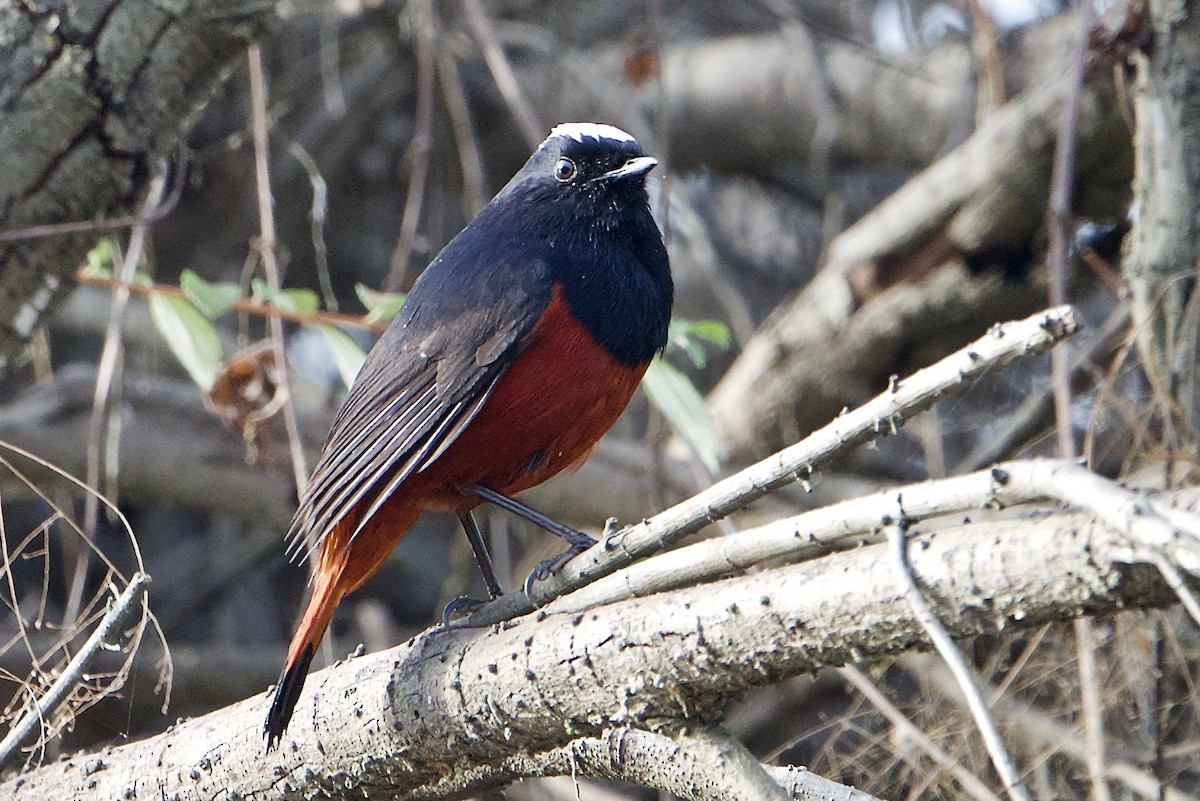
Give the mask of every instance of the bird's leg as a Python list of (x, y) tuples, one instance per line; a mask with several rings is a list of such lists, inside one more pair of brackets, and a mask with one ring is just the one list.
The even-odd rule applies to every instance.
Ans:
[[(504, 593), (495, 573), (495, 568), (478, 525), (469, 512), (463, 512), (458, 515), (478, 563), (491, 599), (495, 599)], [(443, 626), (449, 626), (451, 618), (457, 615), (468, 614), (487, 602), (468, 596), (461, 596), (449, 602), (443, 610)]]
[(491, 558), (478, 525), (469, 512), (459, 513), (459, 518), (476, 558), (489, 593), (492, 599), (499, 597), (504, 592), (496, 576), (494, 565)]
[(573, 547), (584, 550), (596, 544), (595, 540), (587, 534), (564, 524), (514, 499), (479, 485), (470, 485), (460, 488), (466, 493), (493, 504), (561, 538)]
[(536, 565), (525, 582), (526, 594), (533, 582), (544, 579), (556, 571), (569, 560), (596, 544), (595, 540), (585, 533), (559, 522), (528, 506), (514, 499), (479, 485), (471, 485), (462, 487), (462, 491), (498, 506), (565, 540), (570, 545), (566, 551)]

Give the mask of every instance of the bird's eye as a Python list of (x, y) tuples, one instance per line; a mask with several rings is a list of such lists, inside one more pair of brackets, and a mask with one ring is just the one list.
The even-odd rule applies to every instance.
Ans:
[(570, 158), (562, 157), (556, 161), (554, 168), (554, 177), (561, 182), (568, 182), (577, 174), (577, 168), (574, 162)]

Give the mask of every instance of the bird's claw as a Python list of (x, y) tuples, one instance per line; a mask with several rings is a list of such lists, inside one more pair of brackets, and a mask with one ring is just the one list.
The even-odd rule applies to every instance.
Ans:
[(532, 598), (531, 593), (533, 584), (538, 581), (546, 579), (556, 572), (572, 559), (590, 548), (596, 542), (587, 536), (588, 542), (579, 541), (573, 542), (567, 550), (555, 556), (538, 563), (530, 572), (523, 585), (523, 590), (527, 598)]
[(455, 616), (466, 616), (472, 613), (488, 603), (488, 601), (463, 595), (451, 600), (445, 607), (442, 614), (442, 626), (446, 628), (450, 627), (452, 623), (451, 618)]

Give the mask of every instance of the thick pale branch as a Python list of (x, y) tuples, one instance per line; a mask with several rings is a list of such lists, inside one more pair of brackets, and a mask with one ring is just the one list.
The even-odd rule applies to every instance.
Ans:
[[(670, 771), (659, 767), (673, 760), (680, 761), (682, 748), (694, 748), (693, 742), (682, 737), (630, 727), (615, 727), (596, 737), (582, 737), (556, 749), (534, 754), (518, 753), (475, 770), (457, 771), (448, 775), (440, 782), (416, 790), (405, 797), (411, 799), (442, 799), (478, 786), (480, 779), (495, 782), (498, 775), (509, 775), (512, 779), (559, 776), (614, 779), (670, 789), (682, 797), (688, 797), (685, 782), (677, 780), (663, 780)], [(879, 801), (869, 794), (824, 778), (799, 767), (760, 766), (792, 798), (798, 801)]]
[[(319, 791), (344, 792), (348, 786), (365, 795), (416, 793), (459, 772), (473, 771), (475, 791), (513, 779), (497, 765), (517, 752), (537, 755), (618, 727), (707, 716), (723, 698), (824, 665), (869, 659), (925, 643), (884, 549), (873, 546), (807, 563), (572, 614), (537, 614), (491, 628), (430, 632), (401, 647), (320, 672), (312, 677), (282, 750), (265, 756), (259, 732), (265, 701), (261, 696), (177, 727), (164, 735), (97, 755), (47, 766), (0, 787), (0, 794), (17, 800), (96, 796), (177, 797), (181, 800), (220, 797), (290, 798)], [(1153, 569), (1134, 565), (1126, 534), (1106, 530), (1079, 514), (1054, 514), (1027, 521), (1013, 520), (964, 526), (925, 537), (912, 553), (913, 565), (946, 628), (956, 637), (1131, 607), (1160, 605), (1174, 598)], [(449, 797), (422, 792), (420, 798)]]

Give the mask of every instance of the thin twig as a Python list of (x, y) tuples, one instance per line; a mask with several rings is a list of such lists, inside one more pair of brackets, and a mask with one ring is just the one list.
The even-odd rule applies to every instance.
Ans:
[(328, 186), (317, 165), (307, 151), (299, 142), (291, 141), (288, 145), (288, 151), (297, 161), (307, 174), (313, 193), (310, 211), (311, 236), (313, 245), (318, 282), (326, 309), (335, 314), (339, 311), (336, 295), (333, 288), (324, 231), (328, 207)]
[[(261, 51), (257, 43), (251, 43), (247, 49), (251, 103), (251, 118), (254, 148), (256, 185), (260, 230), (258, 250), (265, 279), (273, 293), (281, 292), (281, 283), (275, 253), (277, 240), (273, 216), (273, 201), (270, 183), (265, 79)], [(290, 400), (290, 382), (288, 376), (282, 321), (278, 315), (271, 315), (268, 319), (275, 360), (281, 375), (277, 391), (283, 395), (283, 413), (290, 447), (294, 481), (298, 495), (302, 494), (307, 481), (307, 470), (301, 437), (294, 406)]]
[[(1033, 390), (1005, 423), (1004, 430), (980, 443), (965, 457), (957, 463), (951, 472), (960, 472), (980, 469), (1013, 456), (1021, 446), (1051, 423), (1054, 418), (1054, 391), (1052, 387)], [(1130, 316), (1128, 304), (1120, 304), (1094, 332), (1085, 348), (1072, 353), (1069, 384), (1078, 391), (1093, 384), (1097, 367), (1117, 361), (1128, 341)]]
[(447, 112), (450, 118), (456, 142), (456, 149), (462, 174), (464, 214), (472, 218), (483, 208), (487, 201), (486, 183), (478, 138), (475, 133), (471, 112), (462, 83), (462, 78), (454, 54), (447, 48), (438, 48), (436, 52), (437, 58), (437, 72)]
[[(108, 430), (111, 394), (118, 371), (121, 354), (121, 331), (130, 292), (118, 289), (113, 295), (101, 353), (97, 366), (86, 449), (85, 482), (99, 493), (100, 486), (101, 457), (105, 449), (102, 444)], [(147, 228), (145, 223), (138, 223), (133, 226), (119, 275), (123, 285), (132, 283), (144, 250)], [(75, 564), (71, 588), (64, 611), (64, 625), (74, 619), (78, 612), (89, 562), (89, 550), (82, 549)], [(144, 199), (136, 215), (137, 219), (154, 219), (163, 198), (166, 181), (165, 166), (151, 181)], [(90, 536), (94, 536), (99, 513), (99, 505), (96, 494), (87, 494), (85, 498), (83, 526)]]
[(409, 15), (416, 39), (416, 104), (413, 134), (404, 160), (410, 172), (398, 239), (391, 255), (385, 287), (389, 292), (403, 289), (421, 215), (429, 169), (432, 133), (435, 74), (436, 70), (434, 56), (436, 34), (433, 10), (429, 0), (415, 0), (409, 4)]
[[(1076, 49), (1066, 91), (1055, 149), (1047, 214), (1048, 237), (1049, 302), (1054, 305), (1067, 303), (1067, 242), (1070, 220), (1075, 161), (1077, 119), (1092, 22), (1092, 1), (1086, 0), (1080, 4)], [(1080, 678), (1080, 705), (1089, 752), (1088, 768), (1092, 801), (1112, 801), (1104, 776), (1105, 746), (1103, 731), (1103, 714), (1096, 674), (1096, 663), (1093, 648), (1095, 637), (1090, 618), (1079, 617), (1073, 623)], [(1072, 460), (1077, 453), (1071, 413), (1071, 391), (1067, 347), (1063, 345), (1052, 349), (1050, 358), (1059, 458)]]
[(887, 528), (887, 536), (895, 567), (905, 586), (905, 594), (914, 615), (955, 677), (965, 697), (995, 768), (1013, 801), (1031, 801), (1012, 760), (1005, 747), (977, 684), (960, 651), (929, 606), (919, 588), (907, 552), (906, 522), (899, 521)]
[(1024, 320), (996, 326), (987, 334), (961, 350), (903, 380), (898, 380), (883, 394), (852, 411), (847, 412), (807, 438), (719, 482), (703, 492), (639, 524), (618, 531), (567, 564), (551, 578), (532, 585), (531, 599), (520, 593), (512, 593), (492, 602), (469, 618), (468, 625), (485, 625), (523, 614), (557, 596), (624, 567), (794, 481), (807, 479), (816, 465), (862, 442), (894, 432), (910, 417), (928, 407), (958, 387), (965, 386), (984, 373), (1026, 355), (1039, 353), (1079, 329), (1074, 309), (1064, 307), (1045, 311)]
[(1007, 98), (1002, 57), (995, 25), (981, 0), (970, 0), (969, 5), (971, 20), (971, 43), (976, 63), (976, 127), (982, 126), (990, 115), (1007, 102)]
[(940, 767), (949, 772), (958, 782), (968, 795), (980, 801), (1000, 801), (998, 796), (993, 792), (974, 774), (962, 766), (947, 752), (939, 746), (901, 712), (874, 684), (859, 668), (853, 665), (846, 665), (837, 670), (878, 712), (884, 716), (903, 739), (916, 745)]
[[(1051, 305), (1067, 304), (1067, 243), (1071, 212), (1071, 192), (1074, 173), (1077, 120), (1091, 20), (1091, 1), (1081, 3), (1077, 49), (1064, 100), (1054, 155), (1047, 218), (1049, 241), (1047, 257), (1049, 273), (1049, 298)], [(1059, 457), (1065, 459), (1073, 458), (1076, 451), (1071, 424), (1069, 370), (1065, 345), (1051, 350), (1051, 373), (1056, 410)]]
[(544, 135), (544, 129), (524, 94), (500, 43), (493, 26), (479, 0), (463, 0), (469, 23), (476, 39), (482, 49), (485, 61), (499, 90), (531, 149), (538, 146)]
[(0, 767), (8, 762), (20, 746), (41, 721), (51, 716), (54, 711), (69, 695), (98, 651), (120, 647), (125, 638), (129, 616), (135, 607), (140, 607), (145, 615), (143, 598), (150, 581), (149, 574), (138, 572), (131, 579), (129, 584), (110, 607), (97, 627), (77, 654), (71, 659), (55, 681), (31, 709), (26, 712), (0, 743)]
[(1073, 627), (1080, 685), (1080, 708), (1088, 754), (1087, 767), (1091, 788), (1091, 801), (1111, 801), (1111, 795), (1106, 779), (1106, 750), (1103, 727), (1103, 707), (1100, 691), (1095, 650), (1096, 637), (1091, 618), (1079, 617), (1073, 621)]
[(136, 226), (147, 226), (167, 216), (177, 204), (186, 182), (184, 178), (186, 170), (181, 158), (175, 169), (176, 179), (168, 196), (149, 214), (142, 213), (113, 217), (98, 217), (93, 219), (31, 226), (10, 230), (0, 231), (0, 242), (38, 239), (67, 234), (110, 230)]

